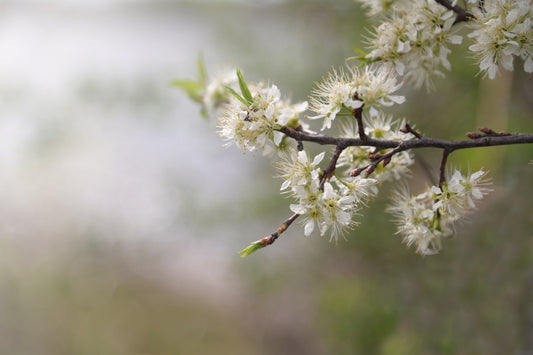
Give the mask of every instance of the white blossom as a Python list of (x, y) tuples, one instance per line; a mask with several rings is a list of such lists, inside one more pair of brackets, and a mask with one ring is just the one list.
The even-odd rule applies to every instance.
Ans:
[(372, 60), (381, 60), (389, 62), (394, 66), (399, 74), (414, 82), (415, 87), (426, 86), (432, 88), (432, 77), (437, 76), (444, 76), (441, 68), (450, 70), (451, 66), (446, 56), (452, 51), (448, 48), (448, 44), (461, 44), (462, 36), (455, 34), (452, 30), (452, 26), (455, 20), (454, 13), (432, 0), (415, 0), (411, 1), (399, 2), (394, 8), (394, 13), (384, 22), (374, 29), (374, 35), (369, 41), (371, 51), (366, 57)]
[(320, 171), (318, 164), (324, 159), (325, 152), (318, 154), (311, 162), (305, 150), (299, 151), (293, 150), (281, 155), (281, 160), (275, 165), (280, 172), (279, 177), (285, 179), (281, 186), (280, 190), (286, 190), (298, 186), (305, 186), (309, 184), (314, 180), (318, 180)]
[(300, 103), (296, 105), (290, 105), (288, 102), (281, 100), (281, 94), (278, 88), (274, 85), (268, 86), (264, 83), (260, 83), (249, 87), (253, 97), (253, 102), (247, 105), (234, 97), (226, 107), (222, 115), (218, 117), (219, 123), (219, 134), (228, 141), (228, 144), (235, 143), (241, 150), (255, 151), (259, 149), (263, 149), (265, 154), (269, 154), (276, 151), (280, 150), (284, 136), (285, 135), (278, 130), (293, 118), (297, 118), (299, 114), (307, 109), (307, 102)]
[(316, 89), (312, 92), (311, 103), (311, 110), (318, 114), (308, 118), (313, 119), (324, 118), (323, 130), (331, 127), (332, 122), (343, 107), (351, 112), (365, 105), (365, 109), (373, 109), (380, 106), (389, 106), (405, 102), (405, 97), (393, 94), (401, 87), (401, 83), (398, 83), (395, 72), (390, 66), (382, 65), (368, 65), (364, 69), (354, 68), (349, 68), (349, 75), (342, 70), (338, 72), (333, 69), (324, 80), (318, 84)]
[(225, 86), (236, 87), (238, 80), (235, 69), (231, 68), (226, 68), (218, 73), (211, 79), (206, 88), (203, 94), (202, 99), (203, 103), (208, 111), (214, 111), (229, 100), (230, 96)]
[(513, 60), (516, 56), (521, 58), (524, 62), (524, 71), (533, 73), (533, 3), (529, 0), (491, 0), (484, 3), (483, 10), (475, 9), (476, 18), (472, 25), (473, 30), (468, 36), (475, 41), (469, 48), (474, 53), (482, 72), (491, 79), (494, 79), (499, 70), (500, 65), (507, 70), (513, 71)]
[(308, 187), (298, 186), (293, 189), (296, 195), (300, 200), (298, 204), (292, 204), (290, 207), (293, 212), (302, 215), (305, 236), (310, 236), (317, 227), (321, 236), (325, 236), (329, 230), (330, 240), (338, 241), (339, 237), (344, 236), (345, 230), (355, 224), (352, 217), (356, 209), (354, 204), (355, 200), (353, 196), (340, 194), (329, 182), (325, 182), (323, 191), (319, 190), (317, 184), (311, 183)]
[(406, 188), (397, 192), (393, 198), (393, 205), (387, 209), (396, 217), (398, 228), (397, 234), (403, 235), (405, 243), (417, 246), (417, 252), (426, 255), (436, 254), (440, 249), (442, 244), (442, 238), (448, 237), (453, 234), (454, 222), (463, 218), (476, 207), (474, 200), (480, 200), (491, 190), (487, 188), (488, 182), (485, 178), (486, 172), (482, 169), (474, 173), (464, 176), (457, 169), (452, 173), (442, 187), (434, 186), (429, 187), (425, 192), (416, 196), (411, 196)]
[(391, 9), (394, 3), (398, 2), (400, 0), (355, 0), (363, 5), (362, 6), (362, 7), (367, 9), (367, 13), (369, 16), (373, 16), (384, 13), (385, 12)]
[(313, 90), (311, 100), (311, 110), (317, 113), (317, 115), (308, 117), (311, 119), (325, 118), (322, 130), (326, 128), (330, 128), (332, 122), (343, 107), (354, 109), (360, 108), (364, 103), (354, 97), (354, 88), (349, 79), (343, 70), (337, 71), (333, 69), (323, 81)]

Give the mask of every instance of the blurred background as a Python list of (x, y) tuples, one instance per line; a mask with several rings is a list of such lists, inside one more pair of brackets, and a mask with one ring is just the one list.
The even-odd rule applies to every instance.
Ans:
[[(465, 170), (490, 169), (494, 191), (436, 256), (422, 257), (402, 244), (385, 209), (391, 189), (383, 186), (381, 196), (364, 209), (360, 227), (336, 246), (317, 236), (304, 239), (301, 226), (292, 226), (274, 245), (242, 260), (236, 253), (250, 242), (272, 233), (290, 213), (270, 163), (259, 155), (243, 154), (235, 147), (223, 148), (213, 121), (202, 118), (198, 107), (168, 82), (196, 76), (196, 59), (201, 52), (211, 75), (227, 64), (243, 69), (248, 80), (270, 80), (295, 101), (306, 100), (310, 90), (332, 66), (342, 66), (354, 46), (362, 47), (368, 23), (358, 5), (349, 0), (162, 1), (152, 0), (0, 0), (0, 327), (0, 354), (533, 354), (533, 165), (533, 146), (511, 146), (454, 152), (449, 163)], [(514, 132), (533, 132), (533, 77), (520, 71), (503, 73), (495, 81), (482, 80), (465, 51), (455, 51), (451, 59), (454, 72), (436, 82), (437, 92), (402, 90), (408, 101), (396, 110), (430, 137), (458, 139), (482, 126)], [(418, 151), (410, 186), (416, 193), (436, 178), (440, 151)]]

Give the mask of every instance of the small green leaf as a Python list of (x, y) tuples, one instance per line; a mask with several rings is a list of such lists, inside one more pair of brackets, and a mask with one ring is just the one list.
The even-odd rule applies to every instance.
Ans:
[(235, 97), (242, 103), (247, 107), (248, 107), (250, 103), (249, 103), (233, 89), (232, 88), (228, 86), (224, 86), (228, 92), (229, 92)]
[(207, 84), (207, 75), (202, 55), (201, 54), (198, 56), (197, 65), (199, 77), (199, 82), (204, 88)]
[(244, 80), (241, 72), (240, 69), (237, 69), (237, 74), (239, 82), (240, 89), (243, 96), (248, 102), (248, 104), (252, 104), (253, 102), (253, 98), (249, 89), (245, 81)]
[(353, 50), (358, 53), (362, 55), (363, 56), (365, 56), (369, 53), (359, 48), (355, 47), (353, 47)]
[(193, 100), (197, 102), (202, 102), (202, 96), (203, 86), (195, 80), (189, 80), (175, 80), (171, 82), (171, 85), (180, 88), (185, 91), (188, 96)]
[(245, 257), (264, 247), (264, 244), (259, 241), (258, 241), (251, 243), (249, 246), (239, 252), (239, 253), (241, 257)]
[(204, 107), (202, 107), (200, 112), (203, 118), (207, 119), (208, 117), (209, 119), (209, 114), (206, 108)]

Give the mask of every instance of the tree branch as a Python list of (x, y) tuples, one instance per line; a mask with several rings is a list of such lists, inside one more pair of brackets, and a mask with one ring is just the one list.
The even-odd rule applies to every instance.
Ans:
[(300, 215), (298, 214), (294, 214), (283, 222), (278, 228), (277, 231), (259, 240), (252, 243), (246, 248), (238, 253), (243, 257), (247, 256), (256, 251), (274, 243), (279, 237)]
[(439, 187), (442, 190), (443, 185), (446, 180), (445, 173), (445, 169), (447, 161), (448, 155), (449, 155), (451, 151), (444, 149), (441, 162), (440, 169)]
[(333, 137), (313, 132), (303, 131), (297, 131), (287, 127), (283, 127), (278, 130), (297, 141), (304, 141), (313, 142), (322, 145), (331, 145), (348, 147), (353, 146), (369, 146), (381, 149), (396, 148), (402, 145), (400, 151), (422, 148), (437, 148), (450, 150), (450, 152), (461, 149), (492, 146), (520, 144), (529, 144), (533, 143), (533, 134), (511, 134), (507, 133), (496, 135), (489, 135), (485, 134), (474, 137), (469, 140), (443, 140), (424, 137), (414, 140), (407, 140), (403, 141), (397, 140), (381, 140), (368, 137), (364, 140), (356, 138)]
[(454, 24), (461, 22), (464, 22), (469, 21), (475, 18), (474, 15), (463, 8), (457, 5), (453, 5), (451, 1), (447, 0), (435, 0), (436, 2), (450, 10), (454, 11), (457, 15)]
[(326, 169), (327, 170), (324, 170), (322, 178), (320, 182), (319, 189), (323, 190), (325, 182), (330, 179), (333, 175), (335, 171), (337, 162), (342, 152), (346, 147), (344, 144), (338, 144), (332, 158)]
[[(417, 138), (410, 140), (384, 140), (374, 139), (363, 134), (358, 138), (352, 138), (334, 137), (303, 130), (300, 126), (297, 130), (283, 126), (279, 131), (296, 140), (300, 146), (305, 142), (313, 142), (322, 145), (334, 145), (336, 149), (327, 167), (324, 171), (319, 185), (322, 190), (326, 181), (334, 174), (337, 162), (343, 150), (351, 146), (368, 146), (380, 149), (392, 149), (384, 154), (373, 153), (368, 156), (372, 162), (366, 166), (355, 169), (351, 172), (351, 176), (356, 176), (366, 170), (366, 176), (370, 175), (381, 161), (385, 167), (390, 161), (393, 155), (406, 150), (421, 148), (434, 148), (443, 149), (443, 153), (440, 168), (439, 188), (445, 181), (445, 168), (449, 154), (456, 150), (481, 147), (518, 144), (533, 144), (533, 134), (511, 134), (507, 132), (497, 132), (485, 127), (478, 129), (483, 133), (467, 133), (468, 140), (461, 140), (457, 141), (428, 138), (421, 135), (407, 124), (401, 131), (412, 134)], [(294, 214), (283, 222), (275, 232), (251, 244), (239, 253), (243, 257), (274, 243), (279, 237), (300, 215)]]

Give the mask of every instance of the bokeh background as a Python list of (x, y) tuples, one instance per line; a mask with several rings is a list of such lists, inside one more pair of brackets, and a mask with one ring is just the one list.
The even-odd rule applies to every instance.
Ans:
[[(268, 160), (221, 146), (213, 120), (202, 119), (199, 108), (169, 83), (172, 79), (195, 78), (197, 57), (201, 52), (211, 75), (225, 65), (239, 66), (250, 80), (270, 80), (295, 101), (306, 100), (310, 89), (333, 66), (342, 66), (355, 45), (361, 47), (365, 28), (371, 24), (352, 0), (307, 1), (7, 0), (0, 1), (0, 312), (0, 354), (533, 354), (533, 167), (533, 146), (512, 146), (454, 152), (450, 164), (471, 170), (490, 169), (494, 191), (445, 246), (441, 254), (425, 258), (404, 247), (385, 211), (391, 186), (363, 212), (360, 227), (336, 246), (317, 236), (304, 238), (301, 226), (293, 226), (271, 247), (241, 260), (236, 253), (250, 242), (271, 233), (290, 213)], [(451, 59), (454, 71), (436, 82), (437, 92), (402, 90), (408, 101), (395, 110), (429, 136), (458, 140), (481, 125), (513, 132), (533, 132), (533, 77), (522, 72), (504, 73), (494, 81), (482, 80), (466, 51), (455, 51)], [(416, 193), (436, 177), (440, 151), (418, 151), (410, 186)]]

